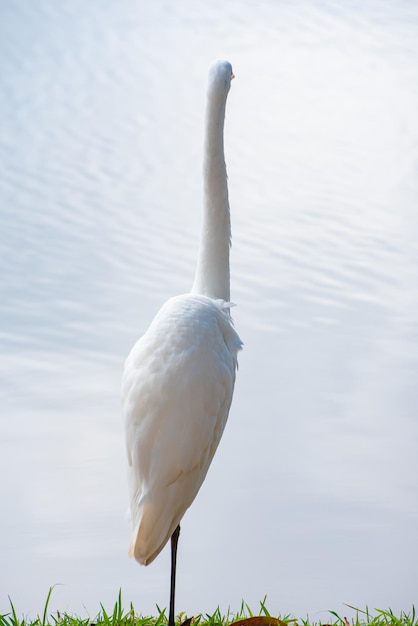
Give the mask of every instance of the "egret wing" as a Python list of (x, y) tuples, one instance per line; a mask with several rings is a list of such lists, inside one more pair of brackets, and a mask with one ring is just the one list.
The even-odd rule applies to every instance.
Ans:
[[(222, 434), (228, 415), (234, 386), (237, 350), (231, 350), (229, 332), (234, 333), (227, 315), (218, 308), (205, 302), (205, 307), (185, 306), (182, 300), (173, 309), (169, 306), (156, 319), (145, 336), (136, 344), (126, 364), (124, 379), (124, 401), (127, 436), (128, 456), (130, 460), (131, 508), (135, 527), (131, 551), (140, 562), (150, 562), (163, 547), (196, 495), (204, 479)], [(194, 297), (193, 301), (203, 299)]]

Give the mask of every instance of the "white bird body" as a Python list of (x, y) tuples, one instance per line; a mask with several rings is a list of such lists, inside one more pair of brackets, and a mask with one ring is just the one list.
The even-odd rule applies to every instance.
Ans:
[(233, 394), (237, 356), (242, 343), (233, 327), (226, 302), (197, 295), (186, 294), (169, 299), (162, 307), (144, 336), (136, 343), (126, 362), (123, 384), (132, 518), (134, 528), (129, 553), (142, 563), (149, 565), (165, 545), (194, 499), (205, 477), (225, 427)]
[(130, 500), (133, 525), (129, 554), (142, 564), (150, 564), (172, 537), (172, 573), (169, 626), (174, 626), (174, 596), (175, 564), (180, 520), (193, 501), (205, 477), (225, 427), (232, 399), (237, 365), (237, 354), (243, 344), (233, 327), (230, 312), (229, 250), (231, 233), (227, 181), (223, 144), (223, 132), (226, 101), (233, 75), (231, 65), (226, 61), (217, 61), (210, 67), (207, 100), (203, 175), (204, 185), (204, 207), (202, 231), (195, 280), (191, 293), (169, 299), (158, 312), (147, 331), (133, 348), (126, 362), (122, 382), (122, 398), (129, 469)]

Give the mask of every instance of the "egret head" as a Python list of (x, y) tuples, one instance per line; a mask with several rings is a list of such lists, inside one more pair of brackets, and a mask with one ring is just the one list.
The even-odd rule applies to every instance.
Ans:
[(218, 60), (213, 62), (209, 71), (209, 88), (219, 93), (219, 95), (228, 93), (230, 88), (231, 82), (234, 76), (231, 64), (227, 61), (223, 60)]

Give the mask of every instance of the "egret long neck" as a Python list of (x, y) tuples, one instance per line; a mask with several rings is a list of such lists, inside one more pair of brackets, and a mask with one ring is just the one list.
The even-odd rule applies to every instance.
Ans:
[(228, 196), (227, 178), (224, 154), (224, 144), (223, 137), (226, 101), (226, 97), (212, 97), (209, 91), (207, 100), (203, 171), (204, 195), (203, 199), (204, 205), (202, 228), (196, 273), (192, 292), (202, 294), (214, 298), (219, 298), (229, 301), (230, 297), (230, 281), (229, 256), (231, 237), (230, 214)]

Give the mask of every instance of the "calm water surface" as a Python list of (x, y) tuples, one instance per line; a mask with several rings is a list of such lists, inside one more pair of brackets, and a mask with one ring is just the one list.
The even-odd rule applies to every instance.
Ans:
[(8, 612), (8, 593), (20, 613), (40, 612), (49, 587), (58, 583), (50, 607), (95, 616), (101, 603), (110, 608), (120, 590), (144, 614), (168, 603), (169, 550), (146, 569), (126, 557), (130, 526), (126, 519), (125, 460), (119, 396), (121, 370), (128, 351), (166, 297), (189, 290), (192, 283), (200, 222), (200, 178), (202, 119), (207, 67), (215, 57), (230, 58), (236, 75), (228, 102), (226, 142), (233, 224), (232, 288), (236, 326), (245, 343), (230, 421), (204, 487), (184, 520), (179, 555), (178, 608), (192, 614), (239, 608), (242, 597), (255, 608), (266, 593), (270, 610), (325, 620), (327, 608), (349, 614), (344, 604), (409, 610), (418, 593), (418, 216), (418, 5), (414, 2), (219, 2), (80, 2), (6, 0), (0, 6), (1, 160), (0, 204), (1, 282), (1, 387), (3, 407), (0, 423), (0, 613)]

